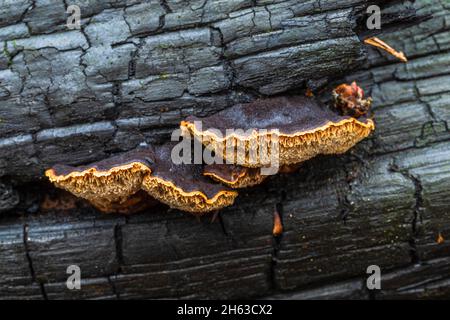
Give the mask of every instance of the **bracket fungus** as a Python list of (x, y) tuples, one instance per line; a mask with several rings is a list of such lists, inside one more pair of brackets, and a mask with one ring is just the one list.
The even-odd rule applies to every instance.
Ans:
[(62, 165), (57, 165), (46, 171), (46, 176), (58, 187), (66, 190), (78, 197), (86, 199), (101, 211), (123, 213), (135, 212), (156, 204), (156, 199), (174, 208), (189, 212), (200, 213), (216, 210), (231, 205), (238, 194), (234, 191), (224, 186), (211, 181), (202, 175), (202, 165), (196, 165), (174, 164), (171, 159), (171, 151), (174, 144), (170, 143), (155, 149), (142, 148), (89, 165), (77, 167)]
[(174, 164), (171, 158), (171, 154), (174, 143), (168, 143), (155, 149), (155, 156), (156, 160), (151, 174), (144, 177), (142, 184), (143, 190), (147, 191), (151, 196), (173, 208), (194, 213), (202, 213), (217, 210), (233, 204), (238, 193), (220, 184), (215, 183), (202, 175), (202, 165), (190, 164)]
[[(248, 167), (262, 167), (272, 165), (273, 158), (277, 160), (280, 166), (300, 163), (321, 154), (338, 154), (343, 153), (370, 134), (375, 126), (371, 119), (363, 118), (359, 119), (346, 115), (338, 115), (328, 108), (321, 105), (314, 97), (293, 96), (291, 97), (277, 97), (257, 100), (247, 104), (239, 104), (206, 118), (199, 118), (192, 116), (181, 122), (180, 126), (184, 134), (191, 134), (208, 148), (221, 155), (226, 162)], [(236, 130), (230, 132), (228, 128), (240, 128), (240, 132)]]
[(228, 164), (212, 164), (204, 166), (203, 175), (211, 178), (232, 188), (244, 188), (254, 186), (260, 184), (269, 176), (261, 174), (261, 168), (252, 168), (244, 167), (236, 165)]
[(153, 156), (153, 150), (140, 148), (139, 149), (84, 166), (75, 167), (64, 165), (57, 165), (45, 172), (50, 181), (58, 187), (66, 190), (78, 197), (84, 198), (90, 202), (98, 209), (105, 212), (123, 212), (137, 205), (143, 197), (139, 194), (144, 176), (151, 172), (150, 167), (154, 161)]
[[(155, 204), (157, 200), (168, 205), (172, 208), (199, 214), (220, 209), (233, 204), (238, 192), (232, 189), (254, 186), (264, 181), (270, 173), (262, 171), (274, 166), (274, 159), (279, 173), (289, 173), (295, 171), (301, 162), (320, 154), (341, 154), (369, 135), (374, 128), (374, 122), (364, 116), (370, 106), (371, 99), (364, 99), (364, 92), (353, 82), (351, 85), (341, 85), (334, 90), (335, 104), (341, 115), (322, 105), (314, 97), (297, 96), (262, 99), (246, 104), (239, 104), (202, 120), (192, 116), (181, 122), (180, 126), (184, 135), (191, 135), (222, 160), (226, 160), (226, 164), (189, 164), (174, 162), (173, 155), (177, 142), (170, 142), (154, 148), (144, 147), (88, 165), (76, 167), (61, 165), (57, 165), (46, 171), (46, 175), (55, 185), (89, 201), (101, 211), (129, 213), (134, 212)], [(230, 128), (240, 128), (229, 133)]]
[[(203, 175), (209, 177), (214, 180), (235, 189), (251, 187), (259, 184), (266, 180), (269, 176), (261, 173), (261, 168), (252, 168), (229, 164), (212, 164), (204, 166)], [(288, 174), (297, 171), (301, 164), (292, 164), (290, 165), (284, 165), (279, 168), (279, 173)]]

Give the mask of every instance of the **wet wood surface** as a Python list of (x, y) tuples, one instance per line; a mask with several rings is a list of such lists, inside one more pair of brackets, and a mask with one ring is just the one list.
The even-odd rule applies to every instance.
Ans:
[[(449, 297), (450, 293), (450, 133), (450, 4), (445, 1), (415, 1), (420, 13), (433, 13), (433, 18), (415, 26), (379, 36), (409, 57), (407, 65), (377, 51), (363, 46), (352, 23), (356, 10), (367, 7), (367, 1), (201, 1), (202, 5), (192, 3), (189, 10), (176, 1), (151, 2), (147, 5), (132, 1), (111, 5), (102, 0), (90, 5), (81, 31), (66, 31), (62, 26), (66, 15), (50, 14), (45, 2), (36, 1), (33, 7), (26, 1), (6, 1), (0, 10), (0, 39), (7, 47), (0, 59), (0, 291), (0, 298), (49, 299), (210, 298), (342, 298), (369, 299)], [(42, 211), (41, 203), (46, 193), (55, 192), (42, 181), (42, 170), (55, 163), (81, 164), (132, 148), (142, 141), (162, 142), (182, 118), (189, 114), (208, 115), (241, 101), (326, 83), (328, 90), (341, 81), (357, 81), (374, 100), (376, 132), (345, 155), (316, 158), (303, 164), (298, 172), (271, 177), (259, 186), (241, 191), (235, 204), (221, 211), (213, 222), (211, 214), (200, 219), (160, 206), (132, 216), (103, 215), (84, 205)], [(382, 290), (371, 291), (366, 288), (367, 266), (375, 264), (382, 270)], [(82, 290), (68, 290), (66, 267), (75, 264), (81, 267)], [(274, 210), (280, 213), (284, 231), (278, 238), (272, 236)], [(151, 11), (142, 10), (142, 6), (153, 6)]]

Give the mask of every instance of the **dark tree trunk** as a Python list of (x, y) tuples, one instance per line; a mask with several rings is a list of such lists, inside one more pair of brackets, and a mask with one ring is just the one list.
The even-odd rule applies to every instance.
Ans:
[[(410, 60), (406, 65), (362, 45), (364, 13), (368, 4), (387, 1), (253, 1), (243, 0), (221, 1), (153, 1), (143, 5), (138, 1), (96, 1), (82, 7), (82, 30), (67, 31), (64, 1), (20, 1), (3, 1), (0, 10), (0, 40), (4, 43), (0, 61), (0, 282), (0, 298), (228, 298), (247, 297), (322, 298), (354, 298), (441, 297), (450, 295), (449, 269), (450, 209), (450, 71), (450, 5), (443, 1), (416, 1), (419, 15), (431, 13), (435, 16), (416, 27), (407, 28), (382, 36), (385, 41), (406, 53)], [(132, 216), (102, 215), (84, 206), (68, 210), (39, 210), (40, 195), (53, 191), (40, 181), (44, 169), (56, 163), (83, 164), (134, 147), (141, 142), (161, 143), (187, 114), (208, 115), (241, 101), (248, 101), (262, 95), (284, 94), (309, 88), (329, 87), (343, 81), (355, 80), (372, 95), (377, 126), (375, 134), (343, 156), (317, 158), (305, 163), (297, 173), (272, 177), (261, 186), (241, 191), (235, 205), (221, 211), (216, 222), (205, 216), (199, 221), (191, 216), (160, 207)], [(367, 266), (374, 264), (382, 268), (382, 290), (369, 292), (365, 285)], [(396, 3), (385, 11), (402, 12), (402, 19), (393, 14), (384, 27), (391, 29), (410, 22), (413, 12)], [(82, 291), (66, 289), (66, 267), (75, 264), (82, 270)], [(276, 239), (272, 236), (273, 214), (276, 209), (281, 214), (285, 232)]]

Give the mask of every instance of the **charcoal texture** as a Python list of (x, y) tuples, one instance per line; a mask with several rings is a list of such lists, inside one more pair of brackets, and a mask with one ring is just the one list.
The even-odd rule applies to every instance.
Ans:
[[(210, 115), (237, 103), (251, 101), (263, 95), (298, 93), (308, 87), (325, 87), (327, 93), (338, 83), (356, 80), (374, 100), (375, 133), (345, 155), (320, 157), (304, 163), (298, 172), (271, 177), (258, 187), (242, 190), (234, 205), (221, 211), (213, 221), (213, 214), (199, 219), (161, 206), (133, 216), (103, 215), (85, 207), (42, 214), (21, 213), (19, 209), (0, 214), (0, 297), (57, 299), (202, 298), (341, 298), (368, 299), (449, 297), (450, 209), (450, 4), (444, 0), (417, 0), (414, 4), (420, 14), (433, 14), (433, 18), (409, 28), (392, 29), (379, 37), (408, 56), (407, 65), (360, 43), (361, 19), (368, 4), (387, 1), (192, 0), (187, 3), (178, 1), (79, 1), (83, 17), (81, 30), (67, 30), (65, 8), (69, 1), (45, 0), (0, 0), (0, 40), (3, 44), (0, 59), (0, 160), (1, 190), (20, 189), (23, 182), (37, 183), (46, 168), (55, 164), (82, 165), (137, 146), (140, 142), (164, 142), (183, 117)], [(67, 265), (79, 265), (82, 271), (82, 290), (67, 290)], [(368, 265), (381, 266), (382, 290), (369, 291), (366, 286)], [(274, 210), (280, 213), (285, 232), (275, 239), (272, 234)], [(390, 11), (400, 10), (405, 4), (392, 4)], [(7, 199), (5, 208), (10, 209), (15, 202)]]

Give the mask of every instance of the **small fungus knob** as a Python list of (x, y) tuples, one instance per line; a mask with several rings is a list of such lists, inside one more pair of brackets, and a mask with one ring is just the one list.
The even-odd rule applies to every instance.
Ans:
[(353, 117), (358, 118), (368, 113), (370, 109), (371, 104), (372, 100), (371, 98), (364, 99), (364, 93), (363, 89), (358, 86), (355, 81), (350, 85), (346, 84), (342, 84), (337, 87), (333, 90), (334, 104), (335, 108), (343, 115), (348, 115)]

